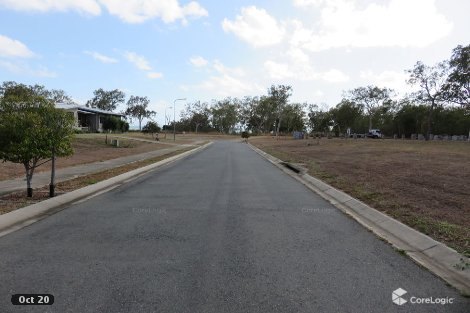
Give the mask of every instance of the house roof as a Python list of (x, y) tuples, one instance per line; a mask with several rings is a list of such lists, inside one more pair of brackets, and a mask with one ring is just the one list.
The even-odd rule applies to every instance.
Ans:
[(58, 103), (54, 106), (59, 109), (72, 110), (79, 110), (79, 111), (92, 113), (99, 114), (111, 115), (120, 116), (125, 116), (124, 114), (103, 110), (95, 108), (92, 108), (75, 104)]

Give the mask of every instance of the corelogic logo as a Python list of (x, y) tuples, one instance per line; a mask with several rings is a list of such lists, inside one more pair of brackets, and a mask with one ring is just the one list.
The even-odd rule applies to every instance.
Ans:
[(396, 304), (401, 306), (402, 305), (406, 303), (408, 302), (403, 298), (401, 297), (407, 293), (407, 291), (401, 288), (398, 288), (392, 292), (392, 301)]
[(412, 305), (417, 304), (433, 304), (431, 305), (438, 304), (442, 305), (453, 304), (455, 299), (456, 298), (442, 297), (417, 297), (412, 295), (409, 299), (408, 301), (402, 297), (409, 292), (401, 288), (398, 288), (392, 292), (392, 302), (400, 306), (403, 305), (408, 302)]

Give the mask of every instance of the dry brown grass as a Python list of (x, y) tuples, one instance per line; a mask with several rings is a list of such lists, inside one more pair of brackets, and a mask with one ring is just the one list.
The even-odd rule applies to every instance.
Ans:
[(470, 256), (470, 142), (426, 142), (394, 140), (348, 139), (321, 139), (319, 146), (316, 139), (302, 140), (275, 140), (270, 137), (250, 138), (251, 143), (285, 161), (305, 164), (311, 175), (315, 176), (420, 231), (454, 248), (465, 255)]
[[(137, 154), (170, 147), (168, 145), (160, 144), (156, 144), (133, 140), (119, 139), (120, 143), (120, 147), (113, 147), (110, 143), (113, 136), (108, 135), (108, 144), (105, 143), (105, 135), (101, 134), (85, 134), (76, 136), (73, 141), (74, 155), (66, 158), (58, 158), (56, 165), (58, 169), (81, 164), (91, 163)], [(9, 162), (0, 163), (0, 180), (6, 180), (24, 176), (24, 169), (23, 165)], [(46, 171), (50, 171), (50, 166), (44, 165), (37, 168), (37, 172)]]

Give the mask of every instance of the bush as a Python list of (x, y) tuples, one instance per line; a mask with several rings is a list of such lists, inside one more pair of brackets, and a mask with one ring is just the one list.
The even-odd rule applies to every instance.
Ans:
[(103, 122), (103, 130), (106, 131), (117, 132), (115, 131), (123, 132), (127, 132), (129, 129), (129, 123), (114, 116), (106, 116)]
[(161, 129), (158, 125), (157, 123), (150, 121), (142, 128), (142, 133), (147, 134), (151, 134), (153, 139), (154, 135), (155, 134), (161, 131)]

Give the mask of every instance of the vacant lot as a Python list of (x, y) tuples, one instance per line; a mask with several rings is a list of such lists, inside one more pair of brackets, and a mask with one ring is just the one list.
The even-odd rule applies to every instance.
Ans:
[[(172, 144), (176, 142), (176, 144), (186, 144), (199, 143), (203, 141), (226, 140), (239, 140), (241, 139), (240, 135), (229, 135), (221, 134), (216, 132), (206, 133), (199, 133), (197, 134), (188, 132), (183, 134), (178, 132), (176, 135), (176, 141), (173, 141), (173, 132), (169, 130), (165, 137), (165, 132), (160, 133), (159, 136), (160, 142)], [(138, 132), (130, 132), (125, 134), (122, 136), (143, 139), (152, 140), (152, 136)]]
[(285, 161), (304, 164), (311, 175), (317, 177), (397, 219), (454, 248), (470, 257), (470, 142), (426, 142), (394, 140), (350, 139), (293, 140), (287, 139), (275, 140), (270, 137), (250, 138), (251, 143), (269, 153)]
[[(157, 144), (133, 140), (119, 139), (120, 144), (119, 148), (114, 147), (110, 144), (112, 136), (108, 136), (108, 144), (105, 143), (105, 135), (101, 134), (85, 134), (83, 135), (77, 135), (73, 142), (73, 147), (75, 152), (73, 156), (65, 158), (59, 158), (57, 161), (57, 168), (62, 168), (75, 165), (102, 161), (150, 151), (160, 149), (167, 148), (170, 146), (163, 144)], [(24, 169), (23, 165), (6, 162), (0, 164), (0, 180), (10, 179), (24, 176)], [(48, 163), (37, 168), (37, 172), (46, 171), (50, 171), (50, 165)]]

